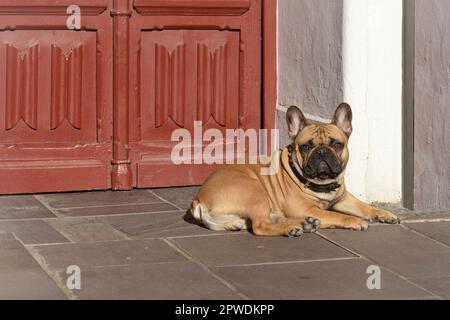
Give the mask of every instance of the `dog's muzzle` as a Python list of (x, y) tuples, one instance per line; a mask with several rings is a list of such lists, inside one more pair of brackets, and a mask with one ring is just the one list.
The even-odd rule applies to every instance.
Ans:
[(342, 171), (342, 167), (338, 159), (334, 153), (331, 149), (325, 146), (320, 146), (314, 150), (304, 166), (303, 171), (306, 177), (310, 179), (314, 179), (315, 178), (323, 180), (328, 179), (335, 179)]

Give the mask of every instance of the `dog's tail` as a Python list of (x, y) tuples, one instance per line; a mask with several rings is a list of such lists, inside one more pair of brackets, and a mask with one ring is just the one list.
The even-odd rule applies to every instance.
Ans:
[(191, 204), (191, 213), (192, 215), (197, 221), (202, 222), (202, 207), (200, 203), (196, 200), (193, 200)]
[(202, 223), (208, 228), (215, 231), (234, 230), (240, 230), (247, 229), (247, 225), (246, 220), (239, 217), (235, 215), (223, 215), (218, 217), (214, 217), (210, 215), (209, 210), (202, 204), (197, 200), (193, 200), (191, 207), (191, 213), (196, 220)]
[(217, 223), (211, 216), (205, 206), (200, 203), (199, 201), (195, 200), (192, 203), (191, 209), (191, 213), (196, 220), (202, 223), (208, 228), (212, 230), (218, 231), (222, 231), (225, 230), (223, 224)]

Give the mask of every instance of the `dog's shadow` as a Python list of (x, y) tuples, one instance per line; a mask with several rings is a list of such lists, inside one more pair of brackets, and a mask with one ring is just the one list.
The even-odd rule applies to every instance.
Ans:
[(194, 225), (198, 226), (204, 229), (208, 229), (200, 222), (195, 219), (191, 212), (191, 209), (187, 209), (183, 217), (183, 220), (188, 223)]

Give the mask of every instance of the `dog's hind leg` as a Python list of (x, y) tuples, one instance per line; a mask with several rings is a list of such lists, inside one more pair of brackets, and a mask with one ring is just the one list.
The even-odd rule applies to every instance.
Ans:
[(250, 221), (248, 219), (240, 218), (235, 218), (237, 219), (227, 222), (225, 222), (224, 225), (225, 230), (232, 231), (246, 230), (249, 229), (250, 225)]
[(303, 227), (300, 221), (282, 219), (279, 221), (275, 221), (278, 219), (271, 219), (269, 214), (270, 206), (261, 204), (256, 205), (248, 209), (248, 215), (252, 218), (244, 218), (237, 215), (229, 214), (214, 214), (203, 204), (196, 200), (194, 200), (192, 204), (191, 212), (194, 217), (209, 229), (217, 231), (233, 231), (251, 229), (255, 235), (270, 236), (280, 236), (280, 235), (296, 237), (303, 234)]

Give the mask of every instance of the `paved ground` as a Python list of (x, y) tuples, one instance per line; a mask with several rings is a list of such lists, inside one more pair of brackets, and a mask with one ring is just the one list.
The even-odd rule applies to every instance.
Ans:
[[(406, 221), (401, 226), (374, 225), (366, 232), (326, 230), (296, 238), (278, 238), (256, 237), (246, 232), (223, 233), (213, 232), (196, 225), (186, 213), (191, 198), (197, 188), (173, 188), (119, 192), (93, 192), (11, 196), (0, 196), (0, 298), (51, 299), (350, 299), (450, 299), (450, 213), (421, 214), (397, 209)], [(72, 264), (81, 268), (81, 290), (66, 289), (67, 269)], [(366, 284), (368, 276), (367, 269), (371, 264), (381, 267), (381, 290), (369, 290)]]

